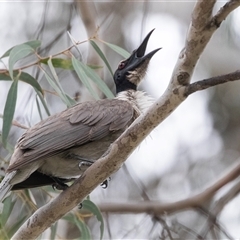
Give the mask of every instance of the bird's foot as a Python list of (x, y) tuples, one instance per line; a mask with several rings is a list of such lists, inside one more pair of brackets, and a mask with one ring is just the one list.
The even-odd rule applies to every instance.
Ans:
[(56, 189), (59, 190), (64, 190), (68, 188), (69, 186), (61, 181), (60, 179), (55, 177), (51, 177), (54, 181), (55, 183), (52, 184), (53, 189), (56, 190)]
[(66, 157), (71, 159), (75, 159), (75, 160), (79, 161), (78, 168), (79, 166), (80, 171), (82, 171), (86, 170), (86, 168), (90, 167), (94, 162), (76, 154), (69, 152), (71, 153), (68, 153)]
[(79, 210), (82, 209), (83, 205), (84, 204), (80, 203), (77, 205)]
[[(69, 152), (68, 157), (73, 158), (79, 160), (81, 160), (78, 166), (81, 171), (83, 170), (84, 167), (85, 169), (91, 166), (94, 162), (90, 160), (86, 159), (83, 158), (79, 156), (72, 153), (70, 153)], [(110, 176), (108, 180), (107, 178), (103, 183), (101, 183), (102, 188), (106, 189), (108, 187), (108, 183), (111, 179)]]
[(94, 163), (91, 161), (87, 160), (83, 160), (78, 164), (80, 165), (78, 165), (80, 170), (82, 170), (83, 166), (85, 168), (89, 167)]
[(100, 186), (104, 189), (106, 189), (108, 186), (109, 181), (111, 181), (111, 177), (110, 177), (107, 179), (103, 182), (102, 182)]

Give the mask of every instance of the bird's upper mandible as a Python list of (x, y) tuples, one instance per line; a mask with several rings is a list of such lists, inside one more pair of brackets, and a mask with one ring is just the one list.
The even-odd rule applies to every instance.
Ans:
[(148, 33), (148, 34), (140, 45), (137, 49), (133, 51), (129, 58), (126, 59), (121, 61), (118, 66), (117, 70), (116, 70), (114, 75), (114, 79), (116, 86), (116, 92), (119, 93), (119, 92), (131, 89), (136, 90), (141, 81), (144, 77), (150, 60), (155, 53), (161, 49), (161, 48), (156, 49), (145, 55), (144, 56), (145, 53), (148, 41), (154, 29)]

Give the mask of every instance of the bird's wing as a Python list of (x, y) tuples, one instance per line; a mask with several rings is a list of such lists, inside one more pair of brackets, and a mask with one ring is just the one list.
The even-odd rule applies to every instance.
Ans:
[(133, 121), (134, 111), (131, 105), (126, 101), (115, 99), (105, 99), (103, 100), (81, 103), (74, 106), (58, 114), (56, 114), (40, 122), (25, 132), (18, 141), (13, 155), (11, 159), (8, 171), (13, 171), (29, 163), (37, 160), (41, 158), (46, 158), (57, 154), (63, 152), (63, 151), (72, 147), (76, 147), (89, 142), (101, 139), (112, 132), (125, 129)]
[(26, 179), (21, 182), (18, 183), (13, 185), (11, 189), (12, 190), (18, 190), (32, 188), (39, 187), (56, 184), (56, 180), (58, 182), (64, 183), (62, 184), (72, 181), (72, 179), (70, 178), (65, 179), (61, 178), (53, 177), (42, 173), (38, 171), (35, 171)]

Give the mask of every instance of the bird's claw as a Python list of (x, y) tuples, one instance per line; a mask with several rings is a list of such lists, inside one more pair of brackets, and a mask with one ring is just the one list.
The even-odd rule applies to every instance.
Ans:
[(64, 190), (68, 188), (68, 185), (63, 182), (59, 179), (55, 177), (52, 177), (52, 178), (54, 181), (53, 185), (52, 183), (52, 187), (55, 191), (56, 189), (59, 190)]
[(84, 160), (80, 162), (79, 165), (78, 164), (80, 170), (83, 170), (80, 168), (85, 167), (90, 167), (93, 163), (93, 162), (85, 160)]
[(103, 182), (102, 182), (100, 186), (104, 189), (106, 189), (108, 186), (108, 182), (111, 181), (111, 177), (110, 177), (107, 179)]
[(55, 191), (56, 189), (59, 190), (64, 190), (68, 188), (69, 186), (68, 185), (61, 182), (62, 183), (58, 182), (54, 182), (56, 183), (52, 184), (52, 187)]

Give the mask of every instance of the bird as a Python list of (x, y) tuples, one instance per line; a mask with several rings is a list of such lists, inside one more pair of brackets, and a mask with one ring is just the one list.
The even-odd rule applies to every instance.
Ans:
[(8, 192), (16, 190), (32, 188), (48, 185), (51, 185), (60, 190), (64, 190), (68, 187), (67, 183), (77, 178), (90, 166), (105, 153), (111, 144), (142, 114), (152, 105), (154, 99), (142, 91), (136, 90), (145, 75), (150, 61), (153, 55), (162, 48), (158, 48), (145, 55), (145, 53), (148, 41), (154, 29), (147, 34), (147, 35), (137, 49), (133, 51), (130, 57), (120, 62), (113, 76), (114, 81), (116, 88), (116, 97), (112, 99), (104, 99), (79, 103), (59, 113), (53, 115), (41, 121), (24, 132), (22, 136), (18, 139), (5, 176), (0, 184), (0, 202), (5, 198)]

